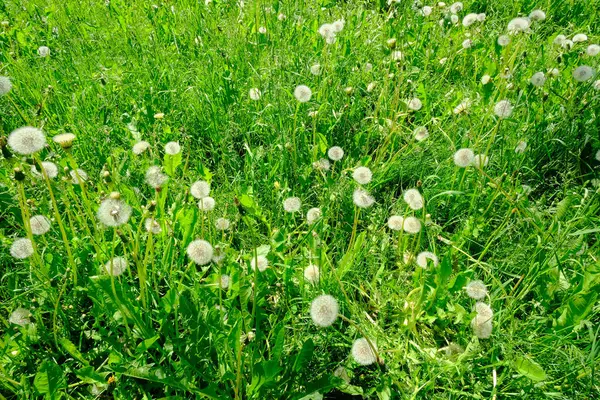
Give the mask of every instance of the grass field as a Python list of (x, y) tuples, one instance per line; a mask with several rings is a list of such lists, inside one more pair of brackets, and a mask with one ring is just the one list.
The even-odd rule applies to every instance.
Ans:
[(592, 399), (600, 396), (597, 366), (600, 356), (600, 32), (599, 0), (508, 0), (450, 3), (399, 1), (246, 1), (4, 0), (0, 10), (0, 399), (162, 398), (261, 399)]

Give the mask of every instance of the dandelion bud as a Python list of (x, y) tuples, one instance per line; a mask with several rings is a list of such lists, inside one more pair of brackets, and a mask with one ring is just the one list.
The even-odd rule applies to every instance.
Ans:
[(109, 196), (110, 198), (115, 200), (119, 200), (121, 196), (119, 192), (111, 192)]
[(349, 95), (349, 96), (353, 94), (354, 88), (352, 87), (346, 87), (344, 90), (347, 95)]
[(53, 137), (53, 141), (58, 144), (64, 149), (67, 150), (71, 148), (76, 137), (74, 134), (70, 133), (63, 133), (65, 134), (60, 134)]
[(25, 176), (23, 172), (20, 168), (16, 167), (18, 168), (14, 168), (14, 177), (16, 181), (23, 181), (25, 178)]
[(397, 41), (395, 38), (391, 38), (386, 41), (387, 46), (391, 49), (394, 49), (396, 47)]

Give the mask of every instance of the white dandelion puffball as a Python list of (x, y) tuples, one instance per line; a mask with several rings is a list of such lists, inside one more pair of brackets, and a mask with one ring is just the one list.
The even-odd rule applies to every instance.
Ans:
[(468, 283), (465, 288), (467, 295), (471, 298), (476, 300), (480, 300), (484, 298), (487, 294), (487, 288), (485, 284), (480, 280), (473, 280)]
[(9, 77), (4, 76), (0, 76), (0, 96), (3, 96), (10, 92), (12, 88), (12, 84)]
[(535, 21), (542, 21), (546, 19), (546, 13), (543, 11), (539, 9), (536, 9), (531, 12), (529, 16), (530, 20)]
[(136, 155), (140, 155), (141, 154), (149, 148), (150, 148), (150, 143), (149, 143), (146, 141), (140, 141), (136, 143), (135, 143), (132, 148), (132, 152)]
[(284, 210), (289, 213), (294, 213), (299, 211), (301, 207), (301, 200), (297, 197), (289, 197), (284, 200), (283, 203)]
[(458, 15), (454, 14), (452, 14), (450, 18), (450, 19), (452, 23), (453, 24), (457, 24), (459, 22), (459, 18)]
[(598, 161), (600, 161), (600, 150), (598, 150), (595, 155), (595, 159)]
[(533, 74), (530, 80), (530, 81), (534, 86), (538, 87), (542, 87), (544, 84), (546, 80), (546, 78), (543, 72), (535, 72), (537, 73)]
[(600, 91), (600, 80), (596, 80), (593, 84), (593, 88), (598, 91)]
[(332, 36), (330, 36), (325, 39), (327, 44), (334, 44), (336, 41), (336, 36), (334, 35)]
[(23, 155), (27, 155), (35, 153), (43, 149), (46, 144), (46, 138), (43, 132), (39, 129), (27, 126), (14, 130), (8, 137), (8, 145), (13, 152)]
[(160, 234), (162, 231), (162, 229), (159, 223), (159, 222), (152, 218), (147, 218), (145, 221), (145, 228), (148, 233), (156, 234)]
[(32, 234), (37, 235), (42, 235), (46, 233), (50, 230), (51, 224), (50, 220), (46, 217), (42, 215), (37, 215), (30, 218), (30, 226)]
[(566, 36), (561, 34), (558, 34), (553, 41), (553, 44), (562, 46), (566, 39)]
[(411, 209), (416, 210), (422, 209), (424, 204), (424, 200), (420, 192), (416, 189), (409, 189), (404, 192), (404, 193), (403, 197), (405, 202), (408, 204)]
[(317, 284), (319, 280), (320, 274), (320, 272), (318, 266), (311, 264), (305, 268), (303, 273), (304, 275), (305, 280), (313, 284)]
[(458, 115), (464, 112), (468, 111), (469, 107), (470, 107), (471, 103), (470, 99), (466, 99), (464, 100), (454, 108), (453, 113)]
[(505, 35), (502, 35), (498, 37), (497, 42), (499, 46), (503, 47), (507, 46), (510, 42), (510, 40), (509, 36)]
[(472, 47), (472, 43), (473, 43), (471, 39), (467, 39), (462, 42), (462, 46), (464, 49), (468, 49), (468, 48)]
[(71, 170), (69, 173), (71, 180), (73, 184), (78, 185), (88, 180), (88, 176), (86, 172), (84, 170), (80, 169), (75, 169), (77, 170)]
[(214, 249), (213, 255), (212, 259), (211, 259), (213, 263), (219, 264), (224, 260), (226, 256), (225, 252), (220, 246), (216, 246)]
[[(371, 346), (366, 338), (360, 338), (355, 340), (352, 346), (351, 353), (352, 357), (358, 364), (366, 366), (374, 363), (377, 361), (377, 357)], [(373, 343), (373, 347), (377, 350), (375, 343)]]
[(429, 137), (429, 133), (426, 127), (422, 126), (419, 126), (413, 130), (414, 139), (420, 142), (428, 138)]
[(570, 50), (573, 46), (574, 44), (572, 40), (566, 39), (561, 43), (561, 47), (565, 49)]
[(358, 183), (362, 185), (367, 184), (372, 181), (372, 173), (370, 169), (366, 167), (359, 167), (357, 168), (356, 168), (353, 174), (353, 179)]
[(256, 257), (252, 256), (250, 263), (252, 270), (256, 270), (258, 268), (258, 272), (263, 272), (267, 269), (269, 264), (268, 260), (265, 256), (259, 255)]
[(251, 88), (249, 91), (249, 96), (251, 100), (258, 101), (261, 97), (261, 91), (257, 88)]
[[(52, 162), (47, 161), (43, 161), (41, 164), (41, 169), (45, 172), (49, 179), (53, 179), (57, 177), (58, 175), (58, 167)], [(37, 176), (43, 176), (42, 172), (38, 171), (35, 165), (34, 164), (31, 168), (33, 174)]]
[(313, 167), (316, 169), (327, 171), (330, 169), (331, 165), (328, 159), (322, 158), (312, 163)]
[(423, 268), (427, 268), (429, 259), (433, 264), (435, 268), (438, 265), (439, 261), (437, 256), (433, 253), (428, 251), (424, 251), (422, 252), (421, 252), (417, 255), (416, 260), (417, 265)]
[(475, 306), (475, 310), (478, 315), (485, 318), (489, 319), (493, 318), (494, 313), (493, 312), (493, 311), (489, 305), (483, 302), (477, 302)]
[(450, 12), (454, 14), (456, 14), (463, 10), (464, 8), (463, 3), (461, 2), (454, 2), (450, 7)]
[[(592, 44), (588, 46), (586, 50), (586, 54), (593, 57), (598, 55), (599, 53), (600, 55), (600, 45), (594, 44)], [(1, 81), (0, 84), (0, 95), (2, 94), (1, 91)]]
[(163, 186), (169, 179), (167, 175), (163, 174), (160, 166), (150, 166), (147, 170), (145, 176), (145, 180), (148, 185), (155, 188), (159, 188)]
[(461, 148), (454, 153), (453, 159), (455, 165), (461, 168), (465, 168), (471, 165), (473, 161), (474, 157), (474, 153), (471, 149), (467, 148)]
[(72, 133), (65, 133), (57, 135), (53, 136), (53, 141), (58, 144), (62, 147), (65, 148), (69, 148), (71, 147), (73, 142), (76, 138), (76, 137), (77, 136)]
[(341, 19), (333, 22), (333, 29), (335, 33), (338, 33), (342, 31), (344, 27), (345, 23), (346, 22), (342, 19)]
[(186, 251), (188, 256), (192, 261), (198, 265), (205, 265), (211, 262), (213, 255), (213, 249), (212, 245), (208, 242), (202, 239), (198, 239), (191, 242), (187, 247)]
[(11, 313), (8, 321), (10, 323), (22, 326), (25, 326), (31, 323), (30, 318), (31, 314), (29, 310), (20, 307), (16, 309)]
[(509, 100), (502, 100), (495, 104), (494, 109), (494, 114), (500, 118), (507, 118), (511, 116), (513, 111), (513, 107)]
[(366, 89), (368, 93), (370, 93), (374, 90), (377, 85), (377, 82), (373, 81), (368, 84)]
[(127, 260), (122, 257), (115, 257), (107, 262), (104, 267), (106, 273), (115, 277), (120, 275), (127, 270), (128, 264)]
[(231, 279), (229, 275), (223, 274), (220, 278), (220, 287), (225, 290), (229, 288), (230, 283)]
[(523, 141), (519, 141), (519, 142), (515, 148), (515, 153), (519, 154), (524, 153), (527, 147), (527, 142)]
[(430, 16), (433, 11), (432, 7), (430, 6), (424, 6), (421, 10), (421, 14), (426, 17)]
[(421, 228), (421, 224), (420, 220), (415, 217), (411, 216), (404, 218), (404, 221), (403, 228), (406, 233), (413, 234), (420, 232)]
[(229, 229), (231, 224), (230, 220), (226, 218), (218, 218), (215, 222), (215, 226), (217, 230), (224, 231)]
[(486, 17), (486, 14), (484, 13), (480, 13), (478, 14), (477, 15), (477, 19), (480, 23), (481, 22), (485, 21)]
[(319, 64), (315, 64), (311, 66), (310, 69), (311, 74), (317, 76), (321, 74), (321, 65)]
[(526, 32), (529, 30), (530, 24), (530, 20), (527, 18), (518, 17), (513, 19), (509, 22), (509, 23), (507, 27), (508, 32), (511, 33), (516, 34), (522, 32)]
[(330, 295), (320, 295), (311, 302), (310, 314), (314, 324), (320, 327), (327, 327), (332, 325), (338, 317), (339, 305), (336, 299)]
[(422, 103), (420, 99), (418, 98), (414, 98), (410, 100), (407, 105), (410, 110), (416, 111), (420, 110), (422, 107)]
[(258, 32), (261, 34), (266, 34), (267, 32), (267, 31), (266, 27), (262, 26), (260, 28), (259, 26)]
[(369, 72), (373, 70), (373, 65), (370, 63), (366, 63), (364, 67), (365, 72)]
[(464, 27), (468, 27), (478, 21), (478, 14), (472, 13), (468, 14), (463, 18), (463, 19), (462, 23)]
[(486, 167), (488, 164), (489, 160), (488, 156), (487, 156), (483, 154), (478, 154), (476, 155), (475, 155), (473, 160), (472, 165), (479, 169)]
[(342, 148), (338, 146), (332, 146), (328, 151), (328, 157), (333, 161), (338, 161), (342, 159), (344, 155), (344, 152)]
[(490, 82), (491, 78), (490, 75), (486, 74), (482, 76), (481, 81), (482, 84), (485, 85)]
[(574, 43), (583, 42), (587, 41), (588, 39), (587, 35), (582, 33), (574, 35), (572, 40)]
[(308, 86), (304, 85), (300, 85), (295, 88), (294, 92), (294, 96), (300, 103), (304, 103), (308, 102), (311, 98), (312, 96), (312, 92), (310, 88)]
[(480, 339), (486, 339), (490, 337), (493, 329), (492, 321), (478, 315), (473, 318), (471, 322), (471, 326), (476, 336)]
[(588, 80), (592, 78), (594, 76), (595, 72), (593, 68), (586, 65), (583, 65), (578, 67), (574, 70), (572, 74), (575, 80), (579, 82), (583, 82)]
[(165, 153), (171, 155), (176, 155), (180, 153), (181, 149), (181, 147), (178, 142), (170, 141), (172, 142), (168, 142), (165, 146)]
[(548, 74), (552, 75), (554, 77), (558, 77), (560, 75), (560, 71), (556, 68), (551, 68), (548, 70)]
[(216, 203), (213, 197), (208, 196), (200, 199), (198, 203), (198, 208), (202, 211), (210, 211), (214, 210)]
[(50, 54), (50, 49), (46, 46), (40, 46), (37, 51), (38, 55), (43, 58), (48, 57)]
[(210, 183), (209, 183), (205, 181), (201, 180), (193, 183), (190, 188), (190, 192), (194, 198), (199, 199), (209, 196), (210, 192)]
[(306, 215), (306, 219), (308, 224), (310, 225), (314, 224), (317, 220), (321, 218), (322, 214), (322, 212), (320, 208), (315, 207), (310, 209), (309, 209)]
[(360, 208), (367, 208), (372, 206), (375, 202), (375, 200), (373, 196), (372, 196), (366, 191), (362, 189), (356, 189), (353, 193), (353, 201), (356, 206)]
[(12, 257), (19, 259), (25, 259), (33, 255), (34, 252), (33, 245), (30, 239), (26, 238), (18, 238), (13, 241), (10, 249), (10, 253)]
[(320, 26), (318, 30), (318, 33), (325, 39), (333, 37), (334, 39), (336, 33), (333, 24), (327, 23), (325, 23)]
[(395, 215), (388, 218), (387, 224), (390, 229), (395, 231), (399, 231), (403, 229), (404, 222), (404, 218), (401, 216), (397, 216)]
[(109, 198), (101, 202), (97, 215), (97, 216), (101, 223), (110, 227), (116, 227), (126, 223), (129, 219), (132, 212), (132, 208), (121, 200)]

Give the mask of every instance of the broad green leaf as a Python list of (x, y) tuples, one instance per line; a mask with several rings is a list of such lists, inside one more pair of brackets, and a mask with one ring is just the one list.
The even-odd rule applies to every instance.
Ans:
[(341, 280), (345, 274), (349, 271), (353, 264), (355, 256), (360, 250), (362, 246), (365, 236), (365, 232), (361, 232), (356, 238), (356, 240), (352, 248), (347, 251), (340, 261), (337, 270), (337, 274), (339, 279)]
[(543, 369), (538, 363), (527, 357), (523, 357), (519, 356), (513, 361), (512, 366), (516, 371), (534, 381), (538, 382), (547, 379), (547, 375)]
[(142, 341), (136, 348), (136, 353), (139, 354), (144, 352), (151, 348), (156, 341), (161, 337), (157, 335), (151, 338)]
[(307, 339), (309, 340), (305, 341), (298, 355), (296, 356), (295, 361), (293, 366), (293, 370), (297, 372), (301, 371), (311, 359), (314, 351), (314, 344), (312, 339)]
[(177, 168), (182, 162), (182, 153), (180, 152), (174, 155), (166, 154), (165, 153), (164, 160), (164, 164), (165, 172), (171, 177), (173, 177), (175, 173)]
[(39, 393), (47, 395), (50, 398), (55, 398), (58, 390), (66, 388), (66, 381), (62, 369), (53, 361), (48, 360), (43, 362), (34, 378), (34, 387)]
[(83, 364), (87, 366), (89, 363), (83, 356), (77, 348), (71, 341), (66, 338), (62, 338), (58, 340), (60, 341), (59, 342), (64, 349), (72, 356)]

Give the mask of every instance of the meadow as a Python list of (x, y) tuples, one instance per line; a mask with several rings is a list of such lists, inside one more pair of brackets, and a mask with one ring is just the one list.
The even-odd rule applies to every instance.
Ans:
[(600, 360), (600, 31), (598, 0), (480, 0), (457, 2), (385, 1), (93, 0), (4, 0), (0, 8), (0, 399), (324, 399), (591, 399), (600, 397), (597, 364)]

